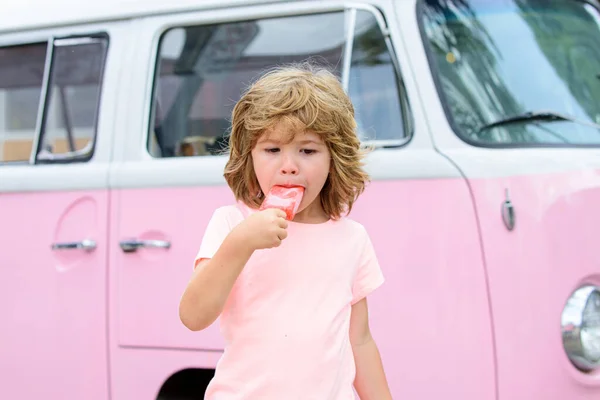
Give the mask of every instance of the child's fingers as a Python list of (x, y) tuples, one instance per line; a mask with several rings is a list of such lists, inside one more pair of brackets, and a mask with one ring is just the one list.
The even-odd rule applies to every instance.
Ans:
[(283, 229), (280, 229), (278, 233), (278, 237), (280, 240), (284, 240), (287, 236), (288, 234), (287, 230)]
[(287, 215), (284, 211), (280, 209), (276, 209), (276, 216), (280, 217), (281, 218), (285, 219)]
[(288, 225), (288, 223), (286, 219), (284, 218), (279, 218), (278, 221), (278, 225), (280, 228), (287, 229)]

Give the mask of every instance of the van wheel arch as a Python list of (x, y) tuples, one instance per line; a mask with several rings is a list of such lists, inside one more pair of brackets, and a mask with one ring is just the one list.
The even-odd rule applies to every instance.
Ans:
[(165, 380), (157, 396), (157, 400), (203, 400), (206, 389), (215, 372), (214, 369), (205, 369), (189, 368), (178, 371)]

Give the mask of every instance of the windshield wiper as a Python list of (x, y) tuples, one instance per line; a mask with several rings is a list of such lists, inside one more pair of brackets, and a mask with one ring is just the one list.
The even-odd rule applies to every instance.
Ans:
[(478, 133), (495, 127), (507, 125), (515, 123), (534, 121), (568, 121), (596, 128), (600, 128), (600, 125), (590, 122), (580, 120), (568, 115), (552, 111), (529, 111), (515, 116), (504, 118), (488, 124), (486, 124), (479, 128)]

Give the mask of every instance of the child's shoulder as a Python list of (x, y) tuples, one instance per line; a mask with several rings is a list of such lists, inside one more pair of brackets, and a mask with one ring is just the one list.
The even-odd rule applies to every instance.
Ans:
[(239, 205), (235, 204), (229, 204), (220, 206), (214, 209), (212, 219), (216, 221), (220, 221), (226, 223), (231, 227), (242, 221), (244, 217), (243, 211)]
[(368, 233), (367, 230), (363, 224), (346, 216), (339, 219), (338, 223), (343, 229), (346, 232), (353, 235), (357, 235), (363, 237), (368, 237)]
[(343, 224), (345, 228), (353, 229), (358, 230), (365, 230), (364, 225), (361, 223), (353, 219), (348, 216), (343, 216), (339, 219), (338, 223)]

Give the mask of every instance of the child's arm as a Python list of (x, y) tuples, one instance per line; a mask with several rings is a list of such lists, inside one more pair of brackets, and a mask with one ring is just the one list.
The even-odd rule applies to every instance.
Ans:
[(350, 336), (356, 367), (356, 375), (354, 383), (355, 388), (361, 400), (383, 400), (392, 399), (388, 386), (380, 356), (377, 346), (371, 335), (368, 320), (368, 310), (366, 298), (364, 298), (352, 306), (350, 325)]
[(231, 290), (237, 278), (254, 251), (258, 249), (278, 246), (287, 235), (287, 223), (285, 219), (285, 212), (277, 209), (268, 209), (254, 214), (250, 216), (234, 228), (224, 240), (212, 258), (201, 261), (196, 267), (193, 275), (180, 300), (179, 313), (182, 323), (189, 329), (195, 331), (202, 330), (211, 325), (221, 313)]

